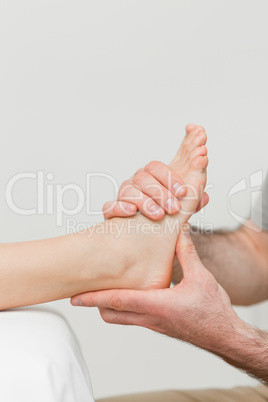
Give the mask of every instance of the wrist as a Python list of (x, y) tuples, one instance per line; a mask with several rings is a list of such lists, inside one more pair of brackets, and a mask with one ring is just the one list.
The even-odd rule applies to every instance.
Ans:
[(218, 326), (218, 330), (215, 339), (213, 339), (208, 348), (209, 351), (220, 356), (225, 360), (230, 359), (235, 355), (240, 353), (243, 348), (243, 344), (252, 337), (252, 330), (251, 326), (239, 318), (233, 309), (233, 314), (224, 315), (222, 324)]
[(268, 334), (261, 330), (246, 323), (238, 317), (233, 327), (232, 333), (224, 339), (217, 350), (212, 351), (228, 363), (239, 369), (240, 369), (246, 372), (250, 375), (262, 381), (266, 384), (268, 384)]
[(235, 359), (237, 363), (245, 362), (246, 357), (251, 360), (256, 359), (259, 354), (267, 353), (268, 347), (268, 342), (267, 333), (245, 322), (238, 318), (236, 327), (235, 327), (231, 338), (227, 340), (225, 351), (226, 349), (225, 356), (222, 357), (228, 361)]

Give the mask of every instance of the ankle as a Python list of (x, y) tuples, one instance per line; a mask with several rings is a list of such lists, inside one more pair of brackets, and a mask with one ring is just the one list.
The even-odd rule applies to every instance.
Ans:
[[(115, 232), (115, 227), (109, 220), (91, 227), (84, 233), (77, 233), (78, 247), (80, 251), (80, 258), (77, 264), (78, 267), (77, 280), (81, 288), (79, 292), (102, 290), (119, 287), (122, 278), (129, 262), (128, 251), (121, 240), (121, 235)], [(93, 250), (96, 257), (94, 260), (94, 267), (92, 267), (91, 260)]]

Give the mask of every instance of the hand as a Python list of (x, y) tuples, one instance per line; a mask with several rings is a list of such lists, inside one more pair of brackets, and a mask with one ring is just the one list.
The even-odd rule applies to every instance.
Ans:
[(109, 323), (142, 326), (178, 339), (189, 342), (205, 349), (215, 352), (232, 336), (233, 329), (239, 327), (241, 321), (233, 310), (228, 295), (216, 281), (212, 274), (202, 265), (190, 237), (189, 224), (185, 224), (177, 243), (176, 253), (183, 271), (183, 280), (174, 288), (159, 290), (111, 290), (81, 294), (72, 298), (72, 304), (99, 308), (102, 318)]
[[(143, 168), (138, 170), (132, 178), (123, 182), (120, 188), (117, 200), (105, 203), (103, 207), (103, 213), (106, 220), (115, 217), (128, 217), (134, 215), (138, 210), (144, 215), (153, 220), (159, 220), (163, 218), (165, 213), (172, 214), (178, 213), (180, 209), (180, 203), (178, 199), (186, 195), (187, 190), (181, 178), (168, 166), (161, 162), (156, 161), (152, 161)], [(208, 202), (208, 196), (205, 192), (196, 210), (197, 211), (201, 210)]]

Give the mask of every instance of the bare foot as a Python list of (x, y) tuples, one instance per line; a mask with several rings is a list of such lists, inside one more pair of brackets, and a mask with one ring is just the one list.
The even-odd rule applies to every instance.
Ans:
[(107, 225), (123, 225), (122, 234), (118, 245), (125, 256), (125, 266), (122, 277), (116, 287), (129, 288), (146, 288), (150, 287), (159, 288), (163, 288), (170, 285), (177, 239), (181, 227), (191, 216), (195, 211), (203, 194), (206, 183), (206, 170), (208, 163), (205, 130), (201, 126), (188, 125), (186, 128), (186, 135), (175, 157), (170, 164), (170, 167), (178, 173), (183, 180), (187, 188), (187, 196), (181, 199), (181, 211), (176, 215), (167, 215), (158, 223), (153, 222), (144, 216), (139, 214), (127, 219), (114, 218), (106, 222)]

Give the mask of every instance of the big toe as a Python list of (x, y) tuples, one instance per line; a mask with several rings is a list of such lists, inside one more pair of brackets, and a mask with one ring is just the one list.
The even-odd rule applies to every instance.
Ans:
[(192, 131), (197, 127), (195, 124), (188, 124), (188, 126), (187, 124), (185, 128), (186, 134), (188, 134)]

